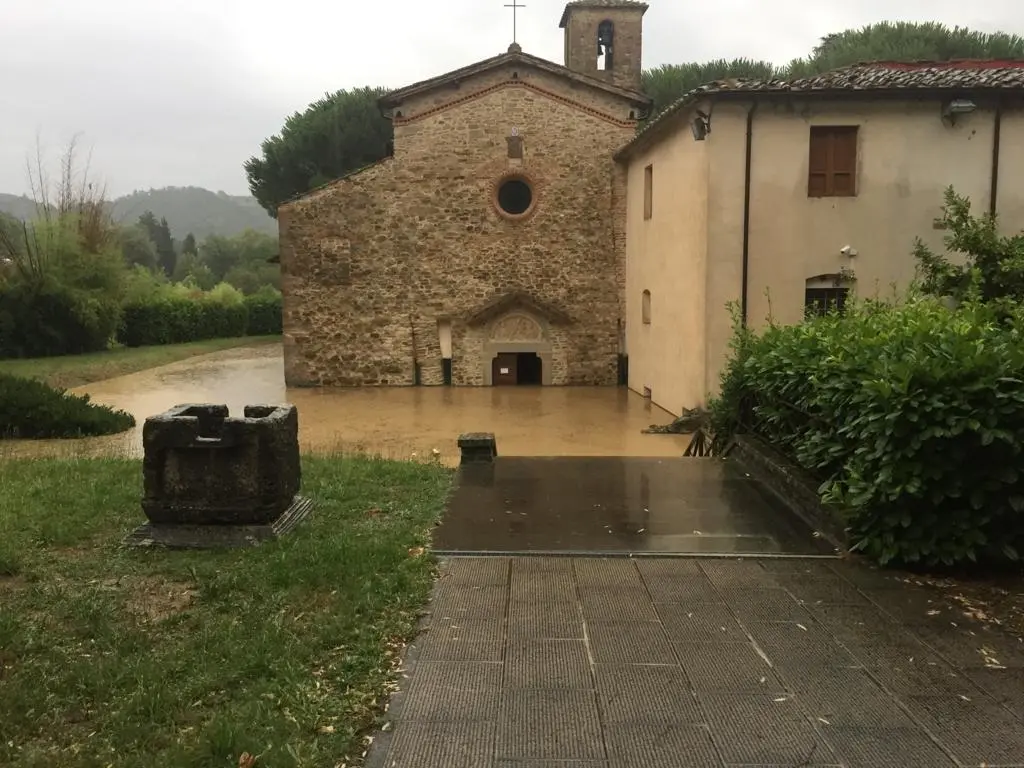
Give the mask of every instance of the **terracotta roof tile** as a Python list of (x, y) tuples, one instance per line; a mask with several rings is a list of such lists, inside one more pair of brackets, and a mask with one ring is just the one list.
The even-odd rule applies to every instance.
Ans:
[(953, 60), (944, 62), (930, 61), (897, 62), (893, 61), (860, 63), (809, 77), (788, 80), (737, 78), (709, 82), (692, 90), (664, 110), (641, 130), (634, 139), (618, 153), (623, 156), (655, 128), (663, 124), (672, 115), (703, 98), (728, 93), (797, 94), (828, 94), (913, 92), (917, 90), (948, 91), (994, 90), (1024, 92), (1024, 60)]

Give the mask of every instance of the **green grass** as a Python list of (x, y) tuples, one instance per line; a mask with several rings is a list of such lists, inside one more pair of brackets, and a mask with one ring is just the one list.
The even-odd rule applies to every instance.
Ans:
[(101, 352), (57, 357), (22, 359), (0, 360), (0, 373), (42, 380), (51, 386), (66, 389), (175, 362), (195, 356), (237, 347), (280, 342), (280, 336), (263, 336), (205, 340), (191, 343), (133, 348), (119, 347)]
[(451, 483), (451, 471), (435, 466), (365, 458), (304, 458), (303, 492), (315, 500), (314, 516), (286, 538), (253, 549), (219, 552), (140, 551), (121, 547), (123, 536), (144, 520), (140, 510), (141, 463), (126, 459), (0, 461), (0, 765), (16, 768), (236, 767), (243, 752), (258, 756), (258, 768), (309, 766), (331, 768), (362, 752), (366, 730), (374, 725), (393, 677), (397, 653), (411, 634), (434, 577), (433, 558), (422, 553)]

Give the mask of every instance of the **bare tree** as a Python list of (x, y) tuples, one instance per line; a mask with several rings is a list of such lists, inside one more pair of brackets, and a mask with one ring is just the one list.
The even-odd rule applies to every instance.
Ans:
[(84, 254), (97, 254), (114, 242), (117, 232), (106, 198), (106, 186), (93, 183), (89, 176), (91, 153), (80, 171), (78, 157), (78, 136), (74, 136), (60, 158), (60, 175), (55, 187), (51, 182), (44, 160), (44, 152), (37, 136), (35, 157), (27, 159), (27, 172), (36, 215), (33, 223), (23, 222), (19, 230), (14, 232), (0, 227), (0, 255), (9, 259), (25, 280), (40, 281), (65, 248), (74, 243)]

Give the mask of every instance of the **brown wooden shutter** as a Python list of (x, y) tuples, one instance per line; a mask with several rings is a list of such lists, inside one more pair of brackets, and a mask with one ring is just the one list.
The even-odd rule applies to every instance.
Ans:
[(836, 196), (855, 196), (855, 187), (857, 156), (857, 127), (840, 127), (833, 130), (832, 194)]
[(808, 195), (812, 197), (820, 197), (828, 194), (828, 175), (829, 171), (830, 135), (820, 127), (811, 127), (810, 132)]

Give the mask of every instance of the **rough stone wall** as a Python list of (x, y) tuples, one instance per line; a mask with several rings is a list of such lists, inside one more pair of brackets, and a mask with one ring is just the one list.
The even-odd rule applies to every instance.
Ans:
[[(642, 10), (635, 8), (593, 8), (582, 7), (571, 9), (565, 31), (566, 65), (569, 69), (596, 77), (606, 78), (616, 85), (638, 91), (642, 90)], [(597, 67), (597, 33), (600, 22), (610, 20), (614, 25), (613, 52), (613, 67), (611, 72), (599, 71)]]
[[(553, 384), (615, 384), (617, 376), (618, 328), (622, 316), (624, 273), (624, 211), (613, 191), (625, 184), (611, 157), (633, 134), (636, 126), (625, 118), (631, 106), (599, 91), (580, 100), (581, 89), (544, 73), (523, 72), (500, 87), (470, 79), (461, 83), (456, 104), (441, 110), (415, 103), (403, 104), (396, 128), (395, 157), (328, 185), (280, 208), (279, 217), (285, 318), (285, 366), (288, 385), (389, 385), (414, 383), (415, 364), (419, 362), (422, 384), (442, 383), (439, 320), (452, 323), (453, 384), (482, 385), (485, 365), (479, 354), (492, 324), (471, 327), (466, 320), (493, 299), (517, 291), (568, 314), (573, 322), (549, 327)], [(520, 173), (531, 182), (536, 203), (531, 214), (515, 222), (500, 215), (492, 201), (496, 181), (509, 172)], [(509, 160), (507, 138), (515, 127), (523, 140), (523, 161)]]

